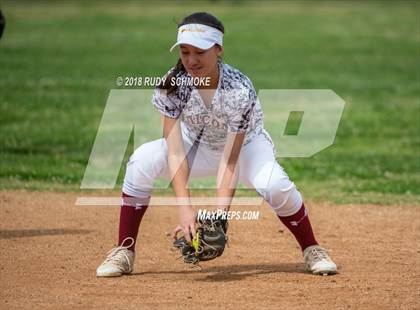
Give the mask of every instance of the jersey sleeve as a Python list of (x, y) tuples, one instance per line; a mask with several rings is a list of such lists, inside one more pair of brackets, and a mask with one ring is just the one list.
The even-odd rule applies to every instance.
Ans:
[(228, 127), (228, 132), (238, 133), (242, 133), (247, 131), (250, 125), (253, 113), (258, 99), (255, 91), (253, 87), (243, 90), (237, 90), (233, 92), (234, 94), (236, 104), (235, 105), (236, 109), (231, 114), (229, 118)]
[(171, 118), (178, 118), (181, 113), (181, 109), (176, 103), (173, 98), (171, 98), (167, 94), (167, 90), (163, 89), (156, 88), (152, 98), (152, 103), (160, 113)]

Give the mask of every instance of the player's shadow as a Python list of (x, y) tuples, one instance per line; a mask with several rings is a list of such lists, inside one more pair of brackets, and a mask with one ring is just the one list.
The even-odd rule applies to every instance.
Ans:
[(58, 235), (71, 235), (88, 234), (94, 231), (93, 230), (79, 229), (68, 229), (64, 228), (62, 229), (37, 229), (15, 230), (0, 230), (0, 239), (22, 238), (29, 237), (45, 236)]
[(200, 270), (199, 268), (193, 268), (189, 270), (171, 271), (149, 271), (132, 274), (135, 275), (144, 275), (167, 274), (184, 274), (203, 275), (195, 280), (197, 281), (206, 282), (222, 282), (239, 281), (249, 277), (254, 277), (258, 275), (261, 275), (277, 273), (306, 273), (302, 263), (278, 263), (276, 264), (240, 264), (220, 266), (206, 267)]
[(261, 275), (277, 273), (305, 273), (305, 271), (302, 263), (279, 263), (277, 264), (260, 264), (238, 265), (217, 266), (217, 267), (206, 268), (203, 272), (210, 273), (203, 277), (196, 279), (196, 281), (209, 282), (222, 282), (239, 281), (244, 279), (248, 277), (254, 277), (258, 275)]

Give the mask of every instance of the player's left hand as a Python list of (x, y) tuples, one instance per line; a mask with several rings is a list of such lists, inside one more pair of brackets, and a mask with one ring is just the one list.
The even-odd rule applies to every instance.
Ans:
[(215, 218), (217, 219), (200, 220), (199, 222), (196, 233), (191, 243), (188, 242), (184, 236), (176, 239), (173, 244), (174, 247), (179, 249), (184, 261), (184, 262), (196, 265), (201, 261), (211, 260), (222, 255), (228, 239), (227, 234), (228, 223), (226, 219)]

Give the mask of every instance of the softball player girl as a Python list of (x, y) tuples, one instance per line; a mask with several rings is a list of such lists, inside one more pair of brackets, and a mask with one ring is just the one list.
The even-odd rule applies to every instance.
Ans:
[[(178, 232), (183, 232), (187, 241), (191, 241), (191, 235), (195, 235), (196, 214), (190, 203), (187, 185), (189, 177), (193, 178), (217, 176), (217, 196), (219, 209), (228, 210), (238, 181), (255, 189), (271, 206), (280, 220), (294, 235), (302, 250), (306, 269), (315, 274), (333, 274), (337, 272), (337, 267), (323, 248), (319, 246), (314, 236), (308, 216), (301, 195), (275, 158), (275, 149), (269, 134), (263, 128), (263, 113), (255, 91), (250, 79), (237, 69), (222, 61), (224, 26), (217, 18), (207, 13), (195, 13), (184, 18), (178, 28), (177, 42), (172, 46), (171, 51), (178, 47), (180, 57), (176, 66), (167, 73), (163, 83), (156, 89), (152, 100), (153, 104), (162, 115), (164, 138), (146, 143), (137, 148), (128, 162), (122, 192), (123, 201), (120, 211), (119, 233), (118, 246), (111, 250), (105, 260), (97, 269), (97, 277), (121, 276), (132, 272), (135, 254), (135, 244), (140, 223), (147, 207), (155, 179), (160, 176), (172, 179), (172, 184), (179, 206), (179, 224), (172, 233), (175, 238)], [(198, 86), (191, 83), (180, 83), (176, 81), (207, 77), (207, 84)]]

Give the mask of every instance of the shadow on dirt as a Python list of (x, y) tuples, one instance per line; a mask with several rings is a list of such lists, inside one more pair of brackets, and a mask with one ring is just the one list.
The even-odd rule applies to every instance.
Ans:
[(283, 263), (279, 264), (258, 264), (230, 265), (205, 268), (201, 270), (198, 268), (193, 268), (189, 270), (169, 271), (150, 271), (134, 273), (129, 276), (173, 274), (186, 274), (203, 275), (204, 277), (197, 278), (196, 281), (205, 282), (222, 282), (239, 281), (249, 277), (253, 277), (261, 275), (276, 273), (307, 273), (304, 269), (303, 263)]
[(56, 235), (69, 235), (88, 234), (94, 231), (93, 230), (79, 229), (67, 229), (39, 229), (17, 230), (0, 230), (0, 239), (22, 238), (29, 237), (45, 236)]

